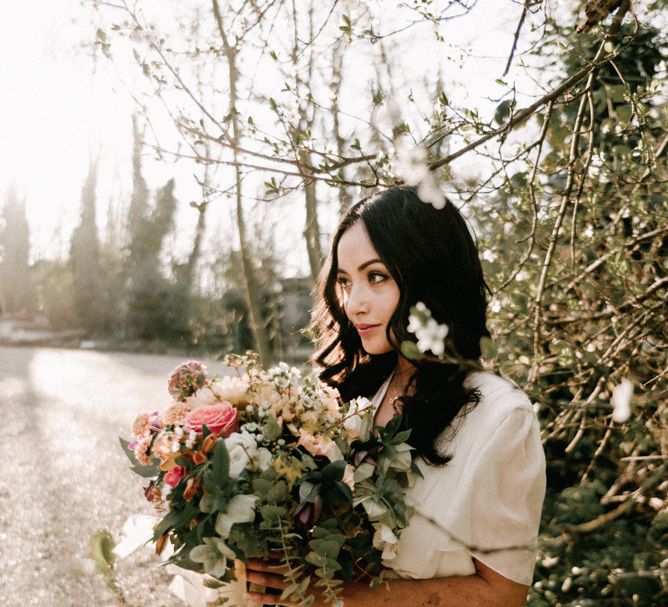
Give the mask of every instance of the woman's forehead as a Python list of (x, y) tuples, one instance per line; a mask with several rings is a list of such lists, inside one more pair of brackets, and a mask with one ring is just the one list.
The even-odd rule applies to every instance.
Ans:
[(337, 252), (338, 268), (348, 270), (354, 270), (360, 265), (372, 259), (377, 259), (379, 256), (372, 243), (362, 222), (357, 222), (343, 233), (338, 243)]

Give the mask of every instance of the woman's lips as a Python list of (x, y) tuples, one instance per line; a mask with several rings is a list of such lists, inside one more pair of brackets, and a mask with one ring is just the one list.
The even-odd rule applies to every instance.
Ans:
[(374, 329), (380, 326), (379, 324), (360, 324), (355, 326), (360, 336), (364, 337), (371, 333)]

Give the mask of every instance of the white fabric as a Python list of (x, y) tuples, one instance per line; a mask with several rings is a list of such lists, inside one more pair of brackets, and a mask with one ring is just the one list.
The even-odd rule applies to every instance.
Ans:
[[(439, 451), (452, 455), (451, 461), (443, 467), (427, 465), (420, 457), (417, 462), (423, 476), (406, 494), (415, 508), (415, 513), (400, 538), (397, 557), (384, 563), (397, 577), (417, 579), (475, 574), (473, 556), (508, 579), (527, 585), (531, 584), (536, 553), (536, 543), (545, 488), (545, 461), (537, 419), (528, 397), (512, 382), (488, 372), (475, 372), (466, 379), (466, 386), (477, 388), (481, 394), (480, 402), (472, 411), (456, 418), (451, 428), (445, 430), (437, 440)], [(378, 407), (387, 389), (389, 378), (371, 401)]]

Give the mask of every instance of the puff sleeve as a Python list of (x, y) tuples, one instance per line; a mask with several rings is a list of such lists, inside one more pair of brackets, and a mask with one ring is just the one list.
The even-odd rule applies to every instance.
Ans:
[(478, 459), (472, 467), (469, 490), (470, 510), (470, 554), (505, 577), (522, 584), (531, 585), (536, 554), (536, 544), (545, 489), (545, 461), (538, 423), (533, 410), (528, 407), (513, 409), (501, 422), (481, 450)]

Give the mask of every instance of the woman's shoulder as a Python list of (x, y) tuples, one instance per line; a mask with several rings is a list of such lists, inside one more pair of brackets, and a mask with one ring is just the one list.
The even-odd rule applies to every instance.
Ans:
[(504, 417), (517, 410), (523, 410), (530, 413), (534, 412), (533, 405), (524, 391), (513, 381), (489, 371), (477, 371), (469, 374), (465, 381), (465, 387), (476, 389), (479, 395), (479, 400), (474, 410), (478, 409), (487, 416), (495, 414)]
[(537, 426), (538, 422), (531, 401), (522, 389), (513, 381), (488, 371), (479, 371), (469, 374), (464, 383), (465, 387), (476, 390), (479, 396), (477, 404), (471, 409), (462, 411), (452, 425), (444, 431), (440, 438), (439, 443), (444, 446), (448, 442), (454, 439), (457, 443), (484, 444), (497, 434), (497, 430), (511, 419), (518, 426), (524, 427)]

